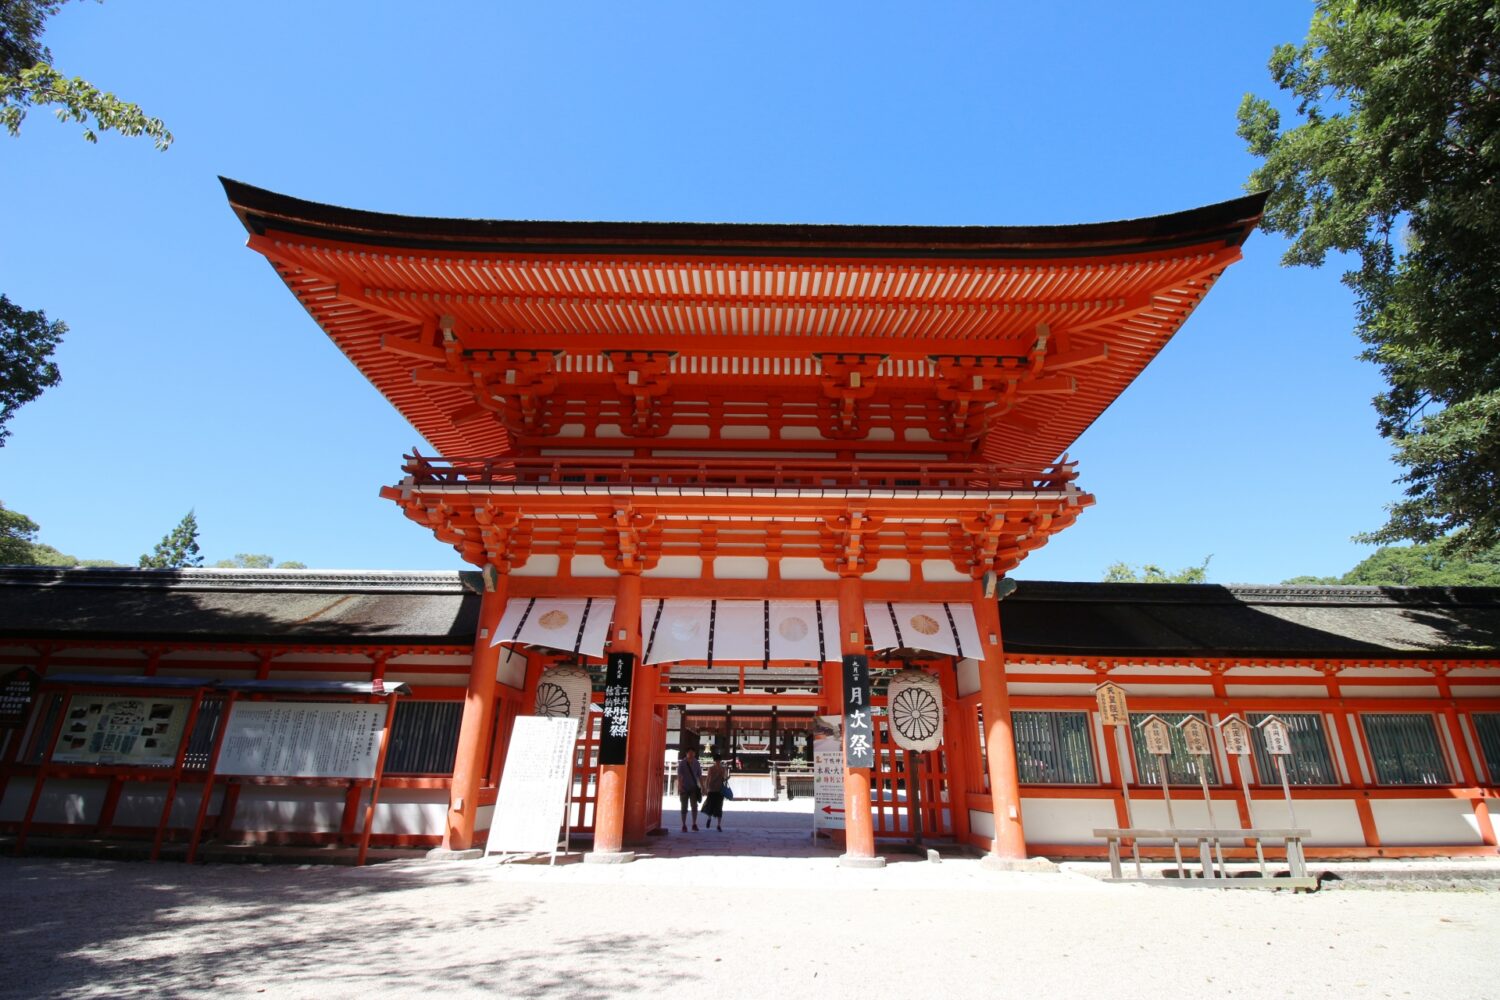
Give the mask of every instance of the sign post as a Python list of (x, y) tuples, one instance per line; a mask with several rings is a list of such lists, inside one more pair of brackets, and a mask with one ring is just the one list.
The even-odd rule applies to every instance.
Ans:
[(1171, 755), (1170, 724), (1157, 715), (1151, 714), (1140, 724), (1148, 753), (1156, 755), (1158, 759), (1159, 778), (1167, 814), (1168, 826), (1172, 831), (1172, 844), (1179, 878), (1185, 878), (1186, 874), (1182, 858), (1180, 841), (1176, 834), (1176, 826), (1171, 801), (1168, 763)]
[[(1254, 828), (1255, 822), (1248, 776), (1251, 765), (1249, 758), (1253, 754), (1251, 726), (1236, 714), (1221, 719), (1217, 724), (1225, 753), (1239, 756), (1238, 768), (1250, 827)], [(1248, 838), (1254, 841), (1261, 877), (1267, 877), (1263, 848), (1258, 838)]]
[[(486, 855), (536, 854), (548, 853), (554, 863), (559, 841), (559, 826), (568, 831), (577, 723), (572, 717), (518, 716), (515, 721), (486, 849)], [(562, 814), (559, 825), (559, 804)]]
[[(1197, 758), (1197, 768), (1208, 817), (1209, 828), (1217, 830), (1207, 775), (1207, 759), (1214, 753), (1208, 725), (1201, 718), (1190, 714), (1179, 724), (1187, 751)], [(1205, 879), (1215, 877), (1207, 842), (1200, 841)], [(1216, 836), (1212, 838), (1220, 877), (1227, 877), (1220, 840)]]
[[(1298, 827), (1286, 767), (1286, 758), (1293, 753), (1289, 728), (1285, 722), (1275, 715), (1269, 715), (1258, 724), (1267, 751), (1276, 761), (1288, 809), (1290, 824), (1293, 828)], [(1295, 851), (1300, 861), (1301, 849), (1300, 840), (1295, 847), (1288, 841), (1288, 853)]]
[[(1134, 827), (1133, 812), (1129, 788), (1129, 779), (1125, 772), (1127, 759), (1124, 732), (1130, 725), (1125, 689), (1112, 681), (1105, 681), (1094, 688), (1102, 725), (1113, 727), (1120, 772), (1119, 778), (1124, 802), (1127, 827)], [(1132, 836), (1131, 847), (1137, 879), (1142, 877), (1140, 854), (1138, 840)]]
[(820, 829), (845, 829), (845, 817), (841, 717), (834, 715), (815, 717), (814, 724), (813, 755), (814, 759), (814, 813), (813, 836), (816, 840)]

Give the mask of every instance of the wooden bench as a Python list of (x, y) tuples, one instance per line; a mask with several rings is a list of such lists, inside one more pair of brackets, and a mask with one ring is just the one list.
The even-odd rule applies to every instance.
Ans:
[[(1295, 828), (1255, 828), (1233, 829), (1199, 828), (1105, 828), (1093, 830), (1094, 835), (1107, 840), (1110, 863), (1110, 881), (1166, 883), (1188, 886), (1227, 888), (1317, 888), (1317, 879), (1309, 876), (1301, 842), (1312, 834), (1310, 830)], [(1138, 843), (1145, 839), (1171, 840), (1176, 853), (1179, 879), (1142, 878), (1137, 855), (1135, 878), (1124, 878), (1121, 867), (1120, 846), (1126, 838)], [(1230, 878), (1226, 871), (1221, 846), (1224, 840), (1254, 840), (1260, 876)], [(1290, 877), (1273, 877), (1268, 874), (1262, 845), (1265, 840), (1283, 841)], [(1202, 870), (1200, 878), (1188, 879), (1178, 847), (1183, 840), (1197, 843)], [(1213, 859), (1217, 853), (1217, 870)]]

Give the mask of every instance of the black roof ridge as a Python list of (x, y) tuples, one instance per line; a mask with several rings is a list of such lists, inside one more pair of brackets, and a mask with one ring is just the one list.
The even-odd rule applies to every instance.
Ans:
[(252, 591), (261, 590), (402, 592), (425, 592), (430, 593), (483, 592), (478, 570), (249, 569), (208, 567), (165, 569), (126, 567), (60, 567), (0, 566), (0, 586), (61, 587)]
[(1132, 219), (1056, 225), (976, 226), (885, 225), (881, 224), (508, 220), (415, 216), (371, 211), (321, 203), (282, 194), (220, 176), (227, 197), (249, 232), (260, 233), (269, 228), (366, 244), (436, 249), (444, 246), (539, 252), (683, 253), (708, 248), (722, 254), (822, 249), (825, 256), (854, 255), (870, 251), (953, 252), (973, 256), (1030, 250), (1107, 252), (1112, 249), (1124, 253), (1221, 240), (1232, 246), (1241, 245), (1258, 224), (1268, 193), (1259, 192), (1181, 211)]
[(1145, 583), (1017, 580), (1017, 590), (1006, 599), (1103, 601), (1141, 603), (1302, 603), (1318, 605), (1348, 604), (1427, 605), (1500, 605), (1500, 587), (1456, 586), (1394, 587), (1390, 586), (1225, 584)]

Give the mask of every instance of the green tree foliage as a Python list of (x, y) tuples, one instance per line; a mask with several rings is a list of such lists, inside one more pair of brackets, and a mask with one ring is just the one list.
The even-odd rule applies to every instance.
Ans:
[(1444, 546), (1436, 544), (1381, 547), (1341, 577), (1296, 577), (1282, 582), (1287, 585), (1334, 585), (1412, 587), (1427, 586), (1500, 586), (1500, 545), (1471, 556), (1454, 555)]
[(11, 302), (5, 295), (0, 294), (0, 448), (10, 433), (6, 426), (18, 408), (60, 382), (60, 373), (57, 366), (51, 359), (56, 347), (68, 327), (60, 321), (49, 321), (43, 312), (25, 310)]
[(277, 564), (271, 555), (259, 554), (238, 553), (231, 559), (220, 560), (214, 564), (216, 568), (267, 569), (271, 568), (282, 569), (307, 569), (306, 564), (295, 561), (283, 561)]
[(46, 20), (55, 14), (66, 0), (0, 0), (0, 122), (13, 137), (17, 135), (30, 107), (52, 106), (59, 120), (83, 124), (83, 137), (95, 143), (99, 132), (114, 131), (129, 137), (147, 135), (159, 150), (166, 150), (174, 139), (161, 120), (146, 115), (137, 105), (123, 101), (78, 77), (69, 78), (52, 66), (52, 54), (41, 42)]
[(1352, 254), (1359, 264), (1342, 277), (1357, 301), (1357, 332), (1368, 347), (1362, 356), (1380, 366), (1390, 388), (1375, 400), (1380, 433), (1391, 440), (1403, 473), (1404, 499), (1391, 506), (1387, 524), (1363, 537), (1374, 542), (1443, 540), (1452, 551), (1479, 552), (1500, 542), (1500, 205), (1500, 5), (1490, 0), (1318, 0), (1305, 44), (1278, 46), (1269, 61), (1272, 78), (1294, 101), (1300, 124), (1284, 129), (1279, 111), (1268, 101), (1246, 94), (1238, 113), (1238, 133), (1262, 162), (1247, 187), (1270, 190), (1263, 227), (1294, 239), (1283, 263), (1320, 266), (1330, 252)]
[(1156, 565), (1148, 564), (1136, 567), (1120, 561), (1107, 567), (1103, 582), (1120, 583), (1178, 583), (1201, 584), (1206, 582), (1207, 568), (1212, 555), (1206, 557), (1200, 565), (1185, 567), (1172, 574)]
[(31, 556), (34, 538), (39, 529), (38, 525), (23, 514), (6, 509), (0, 502), (0, 565), (34, 565)]
[(197, 541), (198, 529), (195, 512), (190, 510), (173, 530), (167, 534), (151, 553), (140, 557), (139, 564), (140, 568), (179, 568), (200, 566), (203, 561)]

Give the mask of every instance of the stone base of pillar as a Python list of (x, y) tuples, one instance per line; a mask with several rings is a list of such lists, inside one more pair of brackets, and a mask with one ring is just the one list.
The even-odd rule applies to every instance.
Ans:
[(874, 869), (886, 867), (886, 860), (882, 857), (869, 857), (844, 854), (838, 858), (839, 867), (862, 869)]
[(452, 850), (445, 848), (439, 847), (429, 850), (425, 856), (427, 860), (438, 861), (463, 861), (474, 860), (484, 857), (484, 850), (476, 848), (462, 850)]
[(623, 864), (633, 862), (635, 858), (635, 853), (630, 851), (606, 852), (593, 851), (585, 854), (583, 859), (585, 863), (594, 864)]
[(1041, 857), (1022, 859), (1011, 859), (1003, 858), (990, 854), (986, 854), (981, 861), (982, 868), (992, 871), (1012, 872), (1053, 873), (1060, 871), (1059, 865), (1045, 858)]

